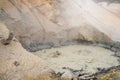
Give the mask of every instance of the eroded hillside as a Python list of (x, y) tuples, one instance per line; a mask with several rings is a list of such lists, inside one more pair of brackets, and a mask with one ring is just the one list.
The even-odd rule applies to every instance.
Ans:
[(4, 24), (0, 23), (0, 80), (54, 80), (55, 78), (54, 73), (55, 75), (54, 71), (49, 68), (49, 66), (47, 66), (46, 62), (38, 57), (26, 51), (21, 45), (17, 39), (13, 38), (9, 44), (4, 44), (1, 42), (3, 39), (7, 39), (8, 35), (9, 35), (9, 31)]
[(47, 48), (54, 46), (58, 46), (63, 45), (67, 42), (70, 42), (75, 41), (80, 39), (90, 41), (102, 41), (107, 42), (112, 40), (115, 41), (120, 41), (119, 32), (120, 19), (119, 18), (119, 7), (120, 7), (119, 3), (112, 3), (106, 6), (107, 2), (104, 2), (96, 3), (91, 0), (33, 0), (5, 0), (1, 0), (0, 3), (0, 20), (1, 20), (7, 25), (9, 29), (15, 32), (17, 38), (22, 44), (25, 48), (31, 51), (35, 51), (40, 49)]

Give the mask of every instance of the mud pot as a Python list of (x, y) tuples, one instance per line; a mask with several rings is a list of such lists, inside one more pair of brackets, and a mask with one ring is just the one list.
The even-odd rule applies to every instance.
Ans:
[[(47, 61), (49, 65), (57, 74), (57, 75), (64, 78), (65, 77), (70, 78), (71, 80), (75, 77), (79, 77), (79, 79), (77, 78), (79, 80), (99, 80), (99, 79), (96, 79), (96, 75), (97, 76), (103, 75), (103, 73), (107, 73), (107, 78), (106, 76), (102, 79), (100, 78), (100, 80), (106, 80), (107, 80), (108, 77), (112, 77), (110, 76), (114, 74), (112, 74), (108, 75), (111, 71), (111, 69), (116, 68), (119, 64), (119, 55), (117, 55), (117, 52), (119, 52), (117, 48), (111, 44), (107, 45), (103, 44), (89, 43), (91, 44), (79, 44), (63, 46), (55, 48), (45, 49), (35, 52), (33, 53), (36, 55)], [(80, 76), (80, 75), (84, 75), (85, 76)]]

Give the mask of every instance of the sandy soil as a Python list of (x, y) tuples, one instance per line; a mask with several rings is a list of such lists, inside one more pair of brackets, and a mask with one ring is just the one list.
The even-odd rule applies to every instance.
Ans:
[(66, 67), (67, 67), (79, 70), (80, 69), (82, 68), (88, 71), (89, 72), (96, 72), (97, 70), (97, 68), (106, 68), (118, 65), (120, 63), (117, 61), (117, 57), (113, 56), (114, 54), (114, 52), (112, 52), (106, 49), (99, 47), (92, 46), (80, 45), (72, 45), (68, 46), (65, 46), (58, 48), (45, 49), (34, 53), (36, 55), (42, 58), (47, 61), (50, 67), (57, 72), (61, 72), (65, 71), (61, 68)]

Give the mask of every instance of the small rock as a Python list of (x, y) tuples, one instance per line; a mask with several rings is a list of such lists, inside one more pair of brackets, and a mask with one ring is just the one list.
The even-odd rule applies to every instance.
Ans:
[(16, 67), (20, 65), (21, 64), (17, 61), (15, 61), (14, 64)]
[(61, 54), (61, 52), (57, 51), (52, 53), (51, 52), (51, 56), (54, 58), (59, 57)]
[(69, 70), (65, 71), (65, 72), (61, 77), (62, 80), (71, 80), (73, 77), (73, 73), (72, 75), (71, 71), (67, 71)]
[(119, 51), (115, 53), (115, 56), (120, 57), (120, 51)]

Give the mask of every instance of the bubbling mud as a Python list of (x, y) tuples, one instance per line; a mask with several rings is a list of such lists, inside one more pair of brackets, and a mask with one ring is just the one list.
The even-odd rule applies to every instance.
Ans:
[(42, 58), (48, 62), (48, 64), (50, 67), (51, 68), (57, 72), (64, 72), (63, 66), (64, 67), (68, 67), (70, 68), (79, 70), (82, 69), (86, 70), (88, 72), (93, 72), (91, 73), (97, 72), (97, 68), (108, 68), (110, 67), (119, 65), (118, 57), (115, 57), (114, 55), (115, 53), (109, 50), (98, 46), (86, 45), (71, 45), (67, 46), (62, 46), (57, 48), (45, 49), (35, 52), (33, 53), (36, 55)]

